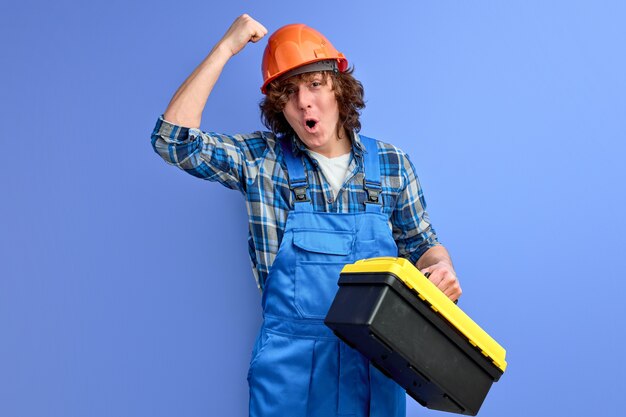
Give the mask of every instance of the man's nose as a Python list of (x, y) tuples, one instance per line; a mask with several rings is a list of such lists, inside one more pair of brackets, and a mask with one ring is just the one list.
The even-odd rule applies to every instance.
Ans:
[(311, 107), (312, 93), (304, 86), (302, 86), (298, 89), (297, 94), (297, 103), (299, 108), (301, 109), (305, 109)]

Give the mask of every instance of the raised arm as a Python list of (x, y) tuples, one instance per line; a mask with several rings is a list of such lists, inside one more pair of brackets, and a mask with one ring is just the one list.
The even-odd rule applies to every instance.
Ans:
[(165, 113), (157, 122), (151, 136), (152, 148), (168, 163), (176, 166), (190, 174), (209, 181), (217, 181), (230, 188), (245, 192), (246, 181), (254, 179), (262, 162), (267, 144), (265, 135), (261, 132), (246, 134), (229, 135), (212, 132), (202, 132), (199, 128), (203, 110), (209, 96), (227, 61), (246, 46), (247, 42), (257, 42), (268, 32), (264, 27), (249, 16), (244, 14), (236, 19), (222, 38), (213, 48), (207, 56), (179, 88), (171, 100)]
[(193, 128), (200, 128), (202, 113), (208, 98), (215, 84), (228, 60), (244, 48), (248, 42), (257, 42), (267, 34), (267, 29), (247, 14), (243, 14), (236, 19), (219, 42), (213, 48), (207, 56), (178, 89), (171, 100), (164, 114), (164, 119), (177, 125)]

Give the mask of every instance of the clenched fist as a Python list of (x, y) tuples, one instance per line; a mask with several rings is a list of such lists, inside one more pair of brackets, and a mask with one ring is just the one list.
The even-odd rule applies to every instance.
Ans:
[(234, 55), (236, 54), (244, 48), (248, 42), (257, 42), (265, 36), (269, 32), (266, 28), (247, 14), (243, 14), (235, 20), (222, 38), (219, 43)]

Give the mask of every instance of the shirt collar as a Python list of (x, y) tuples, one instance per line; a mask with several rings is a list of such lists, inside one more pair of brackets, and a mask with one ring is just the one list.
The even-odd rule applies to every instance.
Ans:
[[(355, 131), (351, 131), (352, 146), (352, 150), (355, 156), (361, 157), (365, 151), (364, 145), (362, 143), (359, 134)], [(304, 144), (297, 136), (298, 135), (293, 134), (291, 138), (292, 144), (292, 149), (295, 155), (299, 155), (299, 153), (308, 150)]]

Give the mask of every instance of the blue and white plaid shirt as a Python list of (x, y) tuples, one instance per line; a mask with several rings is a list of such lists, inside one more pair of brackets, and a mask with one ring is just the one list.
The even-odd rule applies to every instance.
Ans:
[[(238, 190), (245, 196), (249, 218), (249, 252), (257, 285), (262, 289), (281, 243), (288, 213), (293, 206), (293, 196), (288, 184), (287, 170), (278, 138), (271, 132), (256, 132), (249, 134), (228, 135), (191, 129), (172, 124), (160, 117), (151, 136), (153, 148), (169, 164), (175, 165), (194, 176), (211, 181), (216, 181), (229, 188)], [(389, 224), (398, 247), (398, 256), (407, 258), (414, 264), (428, 248), (438, 244), (436, 234), (430, 223), (423, 194), (413, 165), (406, 154), (394, 146), (378, 141), (381, 173), (383, 213), (389, 217)], [(363, 186), (362, 156), (364, 148), (355, 132), (352, 137), (352, 154), (345, 183), (335, 199), (331, 187), (319, 168), (317, 162), (298, 138), (292, 138), (295, 155), (304, 155), (310, 195), (314, 211), (333, 212), (364, 212), (366, 195)]]

